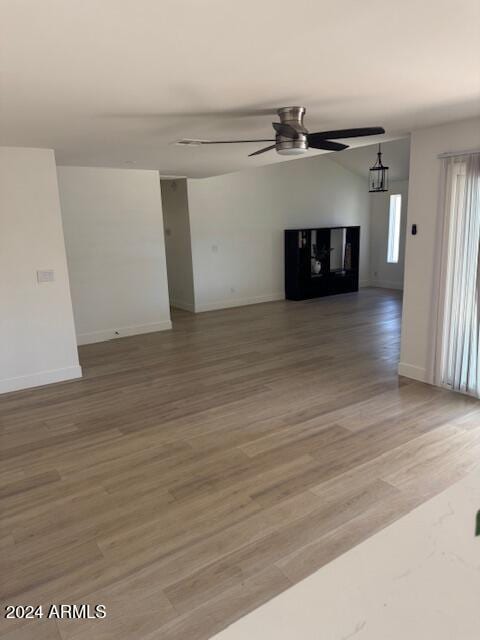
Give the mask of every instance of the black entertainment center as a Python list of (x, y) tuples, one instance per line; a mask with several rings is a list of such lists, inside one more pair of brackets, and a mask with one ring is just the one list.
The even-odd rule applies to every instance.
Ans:
[(341, 227), (315, 228), (285, 230), (285, 286), (286, 298), (292, 300), (299, 300), (342, 293), (358, 291), (359, 281), (359, 256), (360, 226), (355, 226)]

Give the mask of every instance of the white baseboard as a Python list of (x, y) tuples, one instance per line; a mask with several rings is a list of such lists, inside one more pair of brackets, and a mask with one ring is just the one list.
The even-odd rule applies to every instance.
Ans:
[(103, 330), (94, 332), (78, 334), (77, 337), (77, 345), (83, 345), (106, 341), (123, 337), (148, 333), (171, 329), (172, 328), (172, 324), (170, 320), (166, 320), (159, 322), (127, 327), (122, 327)]
[(399, 290), (403, 290), (403, 283), (402, 283), (391, 281), (374, 280), (370, 284), (370, 286), (375, 287), (382, 288)]
[(413, 365), (405, 363), (400, 362), (398, 367), (398, 371), (399, 375), (411, 378), (418, 381), (430, 383), (430, 381), (428, 378), (427, 371), (423, 368)]
[(244, 298), (240, 298), (228, 300), (229, 299), (213, 301), (201, 304), (195, 304), (195, 311), (196, 313), (222, 309), (249, 305), (281, 300), (285, 300), (285, 295), (283, 291), (280, 293), (274, 293)]
[(43, 371), (31, 374), (0, 380), (0, 394), (49, 384), (78, 378), (82, 377), (82, 368), (78, 365), (60, 369)]
[(359, 283), (359, 288), (367, 288), (371, 286), (372, 286), (369, 280), (360, 280)]

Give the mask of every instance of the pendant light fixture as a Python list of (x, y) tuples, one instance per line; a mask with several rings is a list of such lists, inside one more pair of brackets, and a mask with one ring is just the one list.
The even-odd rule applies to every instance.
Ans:
[(381, 157), (382, 159), (381, 145), (379, 144), (377, 155), (377, 159), (374, 165), (369, 169), (369, 192), (384, 192), (388, 191), (388, 173), (389, 167), (383, 165)]

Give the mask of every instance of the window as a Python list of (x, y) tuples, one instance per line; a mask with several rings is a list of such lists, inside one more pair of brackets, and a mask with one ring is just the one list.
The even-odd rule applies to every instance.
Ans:
[(387, 260), (388, 263), (398, 263), (399, 259), (400, 234), (401, 212), (401, 194), (394, 194), (390, 196), (389, 219), (388, 241)]

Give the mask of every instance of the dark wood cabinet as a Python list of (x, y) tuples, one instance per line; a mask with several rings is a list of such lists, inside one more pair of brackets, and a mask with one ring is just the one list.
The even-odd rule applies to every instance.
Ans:
[(291, 229), (285, 230), (285, 286), (286, 298), (292, 300), (300, 300), (322, 296), (358, 291), (359, 277), (360, 226), (355, 226), (342, 227)]

